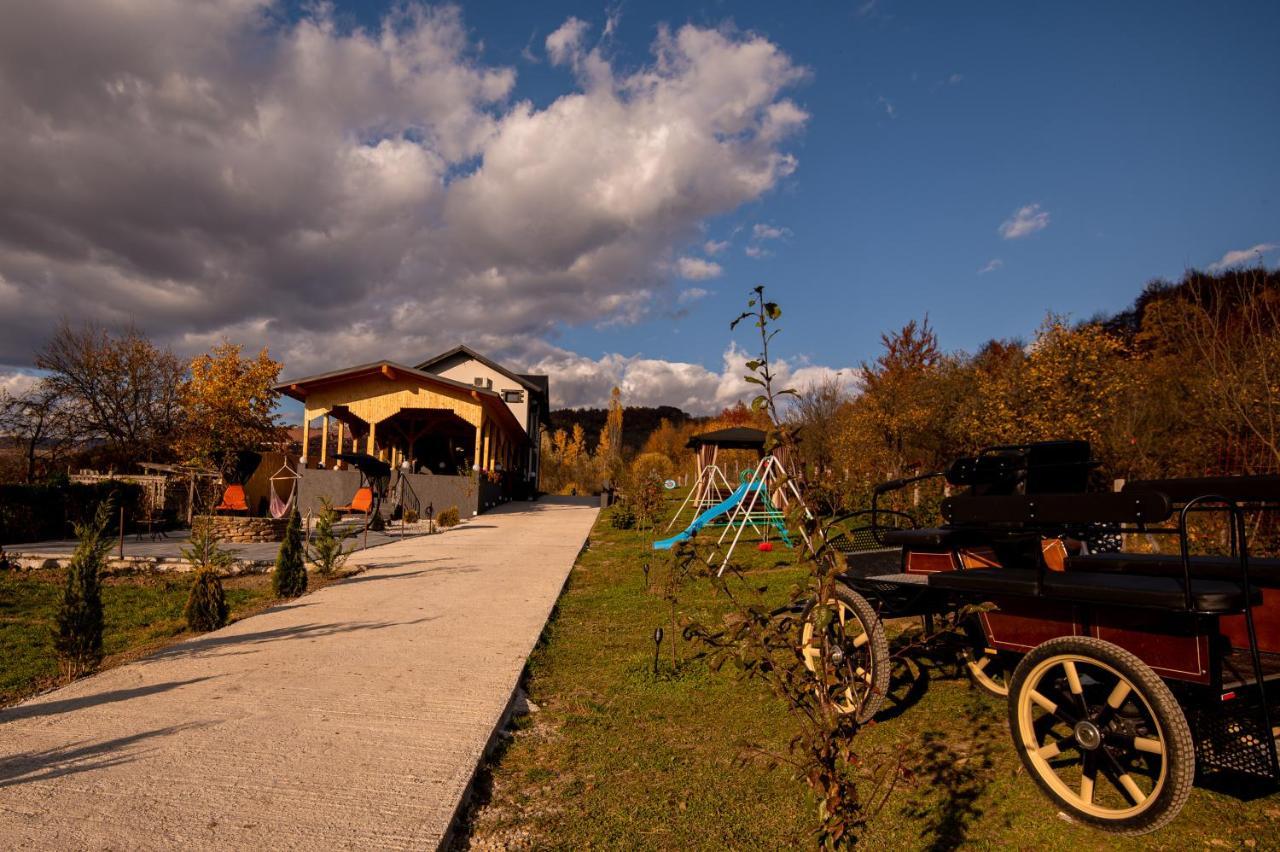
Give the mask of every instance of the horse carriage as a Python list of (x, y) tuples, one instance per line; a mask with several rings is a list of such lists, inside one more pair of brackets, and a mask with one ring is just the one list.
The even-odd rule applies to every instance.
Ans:
[[(891, 660), (884, 621), (907, 616), (956, 619), (966, 638), (963, 662), (979, 688), (1006, 699), (1013, 742), (1030, 776), (1069, 818), (1107, 831), (1134, 834), (1156, 830), (1177, 816), (1196, 777), (1231, 772), (1271, 782), (1280, 780), (1274, 722), (1280, 712), (1280, 560), (1250, 556), (1249, 528), (1269, 529), (1266, 512), (1280, 506), (1280, 476), (1132, 481), (1116, 492), (1087, 491), (1094, 465), (1086, 442), (1064, 441), (991, 448), (952, 464), (946, 472), (884, 483), (876, 488), (871, 508), (829, 526), (826, 542), (844, 555), (846, 566), (831, 602), (839, 618), (806, 620), (799, 649), (807, 664), (836, 670), (825, 682), (840, 709), (869, 721), (887, 698)], [(944, 526), (921, 529), (905, 514), (878, 508), (883, 495), (929, 477), (942, 477), (959, 492), (941, 502)], [(1201, 555), (1191, 533), (1214, 516), (1224, 521), (1219, 556)], [(1139, 541), (1164, 552), (1122, 552), (1123, 542)]]

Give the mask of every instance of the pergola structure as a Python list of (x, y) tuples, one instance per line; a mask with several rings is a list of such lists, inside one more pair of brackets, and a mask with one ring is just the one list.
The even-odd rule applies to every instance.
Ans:
[[(424, 469), (436, 474), (456, 474), (468, 468), (483, 471), (520, 473), (529, 439), (523, 428), (498, 393), (386, 360), (280, 383), (276, 390), (304, 404), (301, 463), (326, 467), (337, 452), (365, 452), (398, 468), (407, 459), (413, 469)], [(318, 458), (307, 459), (312, 422), (321, 420), (321, 439)], [(336, 439), (330, 447), (331, 419), (337, 423)]]

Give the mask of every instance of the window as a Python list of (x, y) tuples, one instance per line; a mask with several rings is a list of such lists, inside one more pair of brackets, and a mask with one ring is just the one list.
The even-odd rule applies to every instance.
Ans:
[(519, 403), (524, 401), (524, 395), (522, 390), (503, 390), (502, 395), (504, 402), (511, 403)]

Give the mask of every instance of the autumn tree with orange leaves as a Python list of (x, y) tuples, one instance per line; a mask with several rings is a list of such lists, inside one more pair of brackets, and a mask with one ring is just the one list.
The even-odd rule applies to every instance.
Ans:
[(255, 357), (241, 357), (242, 346), (224, 341), (209, 352), (192, 360), (189, 377), (182, 383), (179, 395), (182, 413), (182, 429), (174, 446), (177, 456), (186, 462), (223, 469), (232, 464), (238, 451), (258, 449), (281, 439), (281, 429), (275, 410), (279, 395), (273, 388), (283, 365), (271, 358), (265, 348)]

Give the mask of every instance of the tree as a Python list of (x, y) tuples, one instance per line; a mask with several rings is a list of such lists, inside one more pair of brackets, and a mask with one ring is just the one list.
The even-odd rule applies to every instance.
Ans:
[(36, 480), (39, 461), (43, 458), (50, 463), (59, 458), (70, 443), (74, 423), (70, 412), (61, 395), (45, 381), (40, 381), (27, 391), (16, 396), (0, 390), (0, 433), (9, 438), (21, 453), (24, 461), (23, 480), (29, 484)]
[(112, 515), (113, 503), (108, 500), (100, 503), (91, 522), (76, 525), (75, 532), (78, 543), (69, 564), (62, 602), (58, 613), (55, 645), (64, 677), (69, 681), (95, 667), (102, 659), (103, 611), (100, 593), (100, 573), (112, 542), (105, 534)]
[(912, 320), (899, 331), (882, 336), (884, 351), (873, 363), (861, 365), (862, 391), (860, 404), (867, 423), (877, 438), (877, 453), (884, 461), (885, 473), (892, 478), (909, 471), (929, 467), (935, 462), (937, 431), (935, 427), (942, 413), (937, 410), (937, 391), (944, 360), (936, 335), (926, 319), (920, 323)]
[(1280, 280), (1262, 270), (1249, 270), (1211, 279), (1191, 274), (1175, 295), (1147, 308), (1143, 330), (1160, 336), (1182, 354), (1184, 373), (1195, 374), (1193, 417), (1203, 431), (1217, 434), (1221, 447), (1215, 469), (1236, 468), (1246, 473), (1280, 472)]
[(280, 428), (274, 411), (280, 395), (274, 390), (282, 365), (271, 358), (264, 347), (255, 358), (241, 358), (241, 346), (223, 341), (210, 352), (192, 359), (189, 378), (182, 383), (179, 396), (182, 408), (182, 426), (176, 445), (177, 456), (191, 463), (225, 470), (233, 461), (238, 451), (255, 449), (279, 438)]
[(272, 578), (273, 591), (277, 597), (296, 598), (305, 593), (307, 586), (307, 576), (304, 560), (300, 514), (296, 506), (290, 516), (274, 568)]
[(169, 350), (159, 348), (133, 327), (116, 337), (94, 324), (76, 328), (64, 323), (36, 357), (36, 366), (49, 372), (44, 383), (73, 411), (74, 437), (79, 441), (100, 443), (109, 462), (122, 465), (145, 459), (155, 460), (168, 457), (178, 421), (179, 389), (187, 367)]
[(195, 570), (195, 578), (183, 613), (189, 628), (196, 632), (205, 632), (217, 629), (225, 625), (229, 614), (229, 610), (219, 573), (232, 565), (234, 561), (233, 555), (222, 547), (210, 521), (206, 518), (199, 521), (193, 526), (189, 546), (183, 548), (182, 553)]
[(599, 467), (599, 474), (602, 479), (616, 482), (622, 473), (622, 448), (623, 410), (621, 402), (621, 393), (618, 387), (612, 388), (605, 427), (601, 432), (596, 454), (596, 460)]
[(824, 508), (831, 509), (838, 505), (842, 477), (836, 469), (837, 445), (843, 410), (849, 403), (849, 397), (836, 374), (804, 387), (794, 399), (788, 413), (789, 424), (799, 430), (800, 439), (798, 449), (802, 461), (808, 468), (805, 479), (809, 485), (811, 499)]
[(311, 561), (320, 575), (327, 576), (340, 569), (350, 555), (349, 551), (344, 550), (344, 541), (352, 536), (351, 532), (335, 532), (335, 525), (337, 514), (329, 501), (324, 500), (318, 516), (308, 551)]

